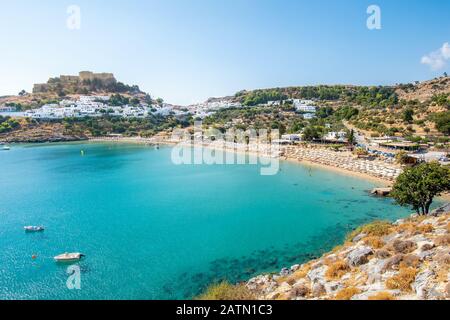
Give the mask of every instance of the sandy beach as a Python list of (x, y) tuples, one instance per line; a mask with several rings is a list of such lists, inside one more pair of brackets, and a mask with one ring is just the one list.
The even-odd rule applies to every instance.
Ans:
[[(337, 167), (339, 166), (328, 165), (318, 161), (314, 161), (310, 159), (296, 157), (288, 151), (286, 147), (280, 147), (280, 153), (279, 160), (294, 162), (300, 164), (333, 171), (345, 175), (350, 175), (375, 182), (381, 186), (388, 186), (392, 185), (392, 180), (385, 178), (354, 170), (351, 170), (352, 166), (345, 168)], [(159, 144), (172, 146), (179, 143), (179, 141), (167, 140), (160, 137), (145, 138), (137, 137), (100, 137), (89, 139), (92, 142), (106, 142), (131, 143), (155, 145)], [(238, 153), (246, 153), (250, 155), (263, 156), (271, 156), (267, 150), (271, 148), (258, 147), (264, 151), (262, 152), (255, 151), (255, 148), (239, 146), (232, 148), (225, 147), (221, 144), (205, 143), (201, 146), (208, 148)], [(320, 149), (332, 158), (341, 153), (332, 151), (328, 149)], [(305, 148), (297, 147), (300, 150)]]
[(316, 168), (323, 170), (328, 170), (337, 173), (345, 175), (349, 175), (363, 179), (372, 181), (377, 184), (381, 187), (387, 187), (392, 186), (392, 181), (385, 179), (373, 176), (368, 174), (350, 170), (344, 169), (337, 167), (326, 165), (307, 160), (301, 160), (293, 158), (282, 158), (283, 161), (295, 162), (296, 163), (311, 167)]

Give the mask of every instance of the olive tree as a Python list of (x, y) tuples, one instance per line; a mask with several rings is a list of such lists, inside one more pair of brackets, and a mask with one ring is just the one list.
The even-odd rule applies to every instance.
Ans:
[(399, 204), (403, 206), (411, 206), (418, 214), (425, 215), (429, 213), (430, 207), (433, 201), (434, 197), (438, 196), (444, 192), (450, 191), (450, 168), (447, 166), (442, 166), (437, 162), (430, 163), (423, 163), (414, 167), (406, 169), (397, 179), (394, 185), (391, 195), (396, 201)]

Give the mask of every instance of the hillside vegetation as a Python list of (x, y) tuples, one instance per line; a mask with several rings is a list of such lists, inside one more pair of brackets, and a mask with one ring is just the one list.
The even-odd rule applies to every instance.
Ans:
[[(391, 86), (345, 86), (341, 85), (331, 86), (316, 86), (277, 88), (238, 92), (232, 99), (243, 104), (246, 108), (241, 109), (223, 110), (205, 120), (207, 125), (214, 125), (220, 128), (233, 127), (244, 129), (249, 127), (278, 129), (282, 132), (294, 133), (305, 128), (315, 136), (319, 136), (327, 131), (341, 129), (345, 126), (357, 129), (369, 137), (387, 136), (401, 136), (418, 143), (425, 143), (432, 142), (441, 147), (448, 145), (450, 130), (450, 77), (441, 77), (429, 81)], [(290, 99), (300, 99), (313, 100), (318, 109), (316, 119), (305, 120), (300, 112), (296, 112)], [(272, 101), (277, 101), (280, 103), (268, 105)]]

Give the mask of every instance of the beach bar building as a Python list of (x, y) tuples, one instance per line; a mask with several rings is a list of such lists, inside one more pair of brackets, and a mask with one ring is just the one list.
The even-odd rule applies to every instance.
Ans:
[(420, 149), (420, 145), (418, 144), (406, 141), (402, 141), (404, 142), (392, 142), (380, 143), (379, 146), (383, 148), (394, 150), (400, 150), (414, 152), (412, 151), (417, 151)]

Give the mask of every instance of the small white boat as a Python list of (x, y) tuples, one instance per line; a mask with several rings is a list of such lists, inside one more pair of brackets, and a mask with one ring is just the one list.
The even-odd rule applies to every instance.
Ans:
[(24, 228), (26, 232), (41, 232), (45, 230), (43, 226), (25, 226)]
[(3, 146), (2, 150), (6, 151), (11, 149), (9, 148), (11, 147), (4, 145), (6, 146)]
[(80, 253), (65, 253), (54, 257), (54, 259), (58, 262), (70, 262), (77, 261), (81, 260), (82, 257), (84, 257), (84, 255)]

